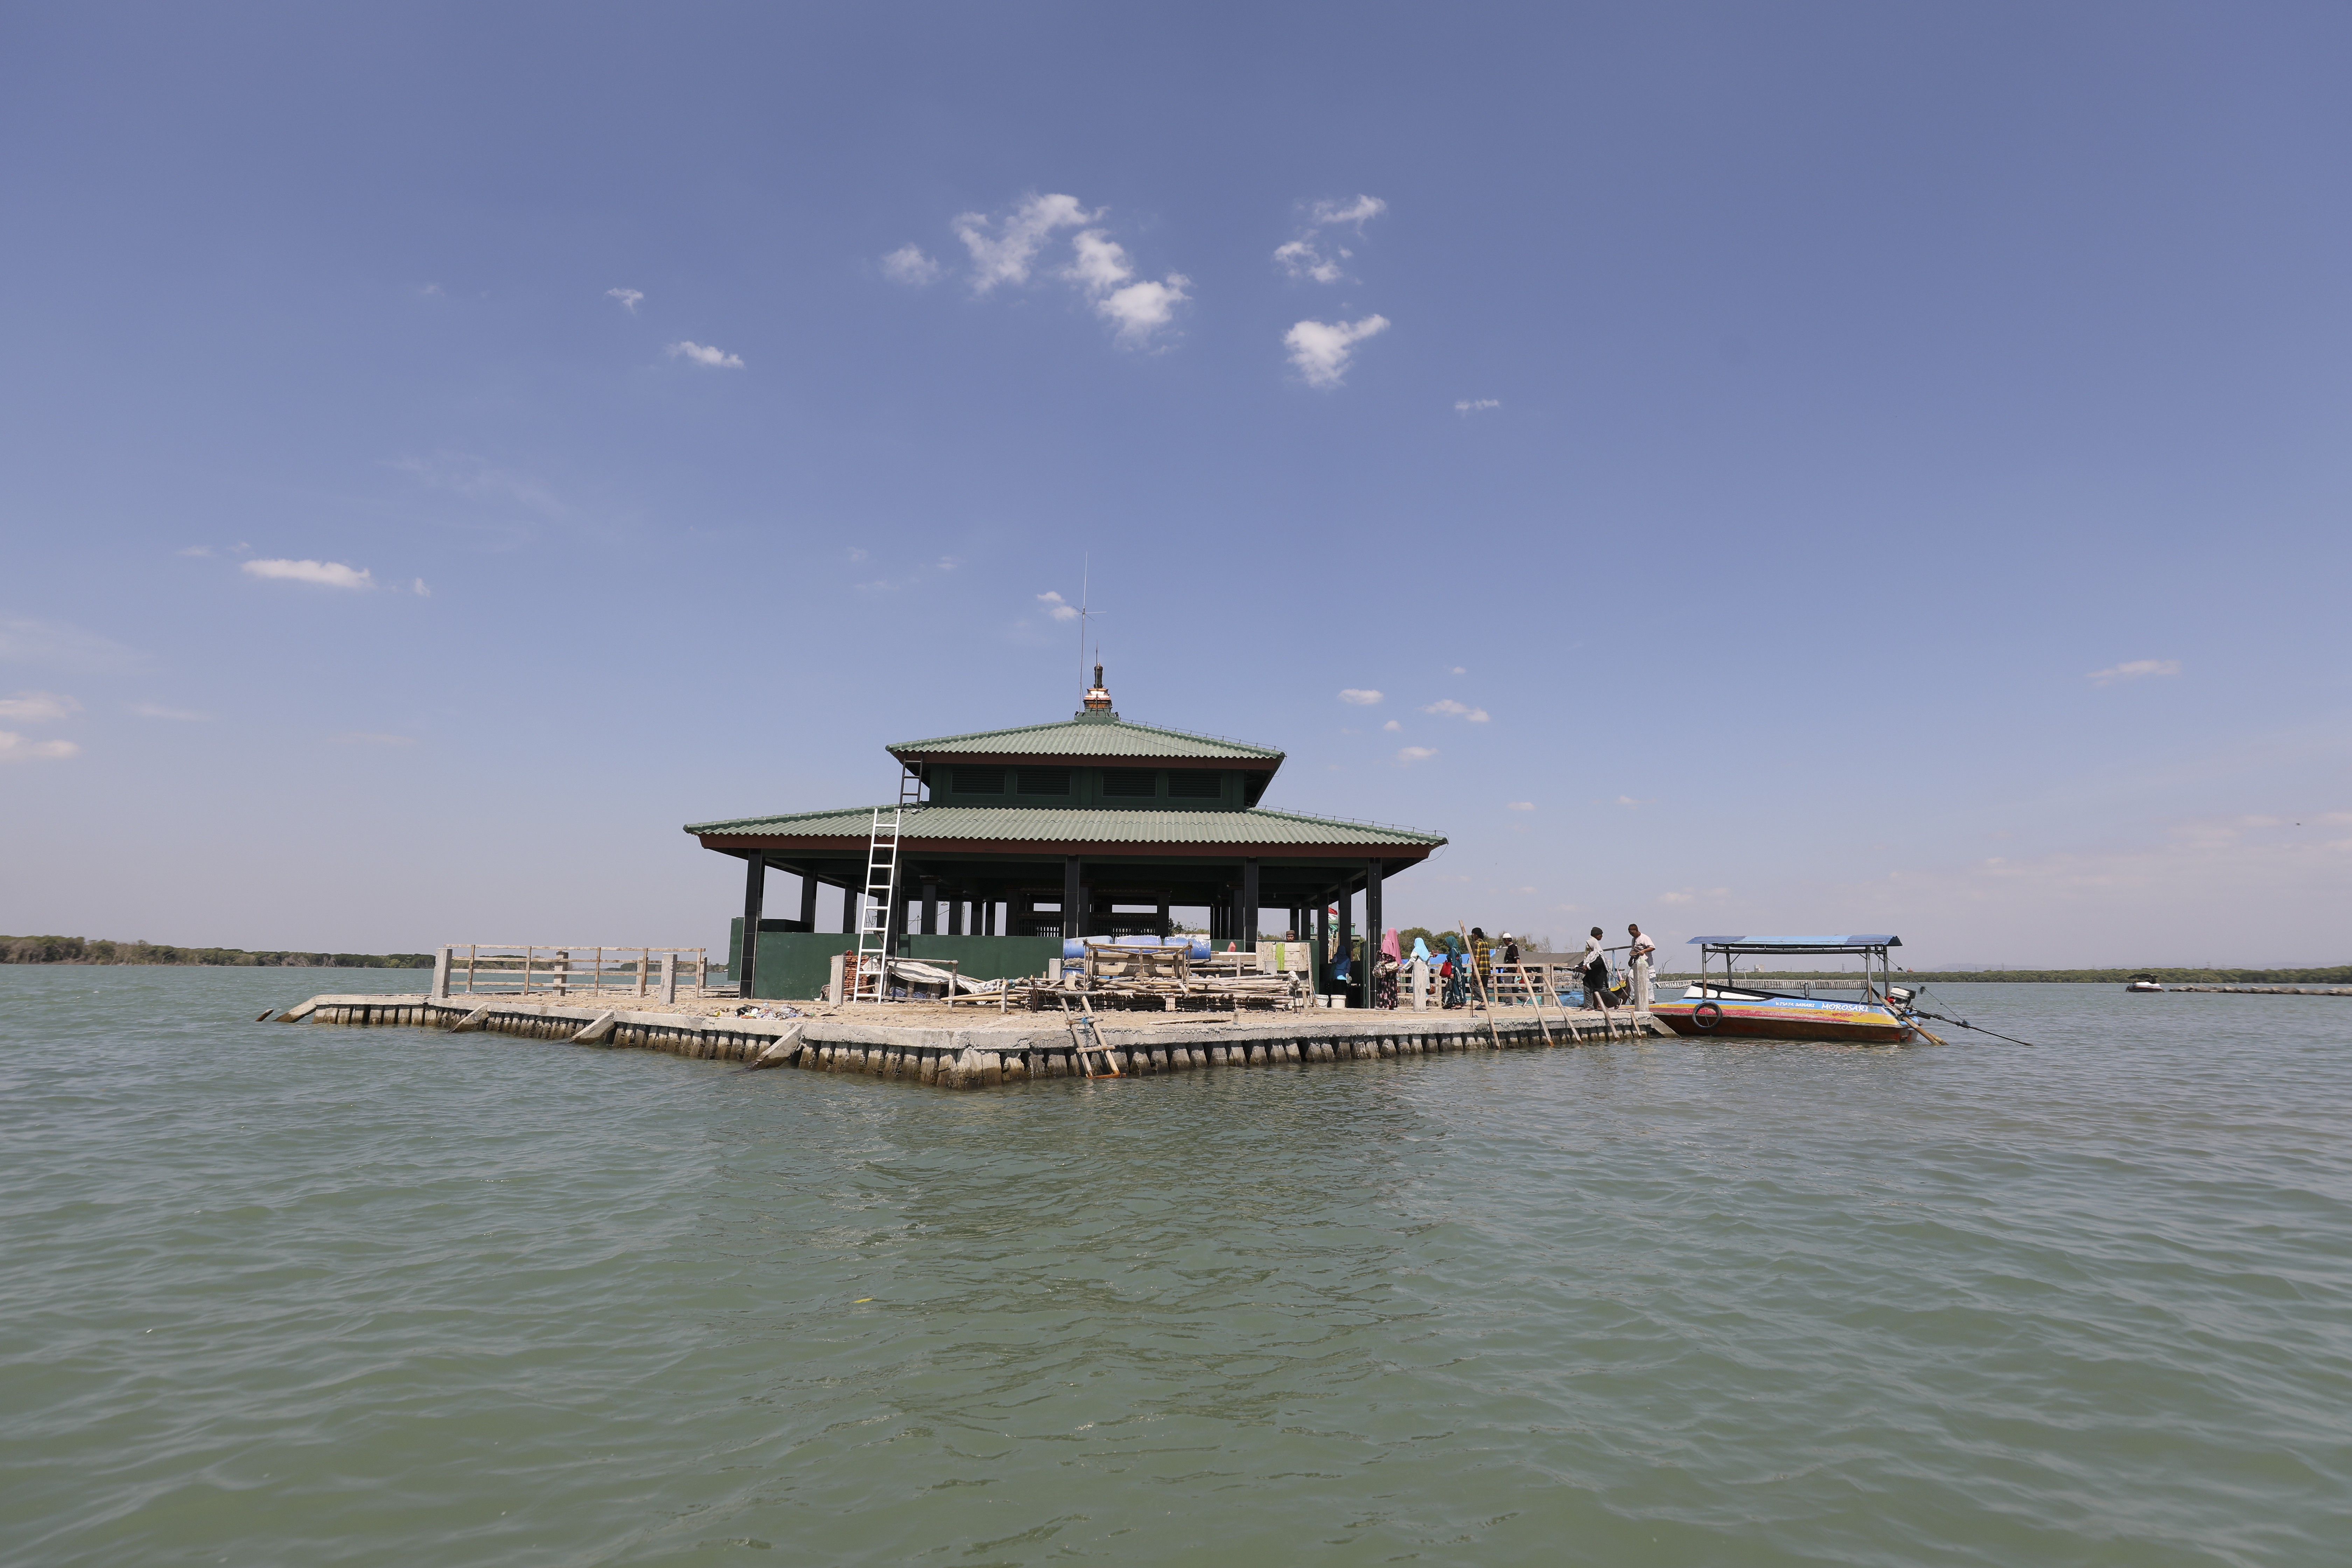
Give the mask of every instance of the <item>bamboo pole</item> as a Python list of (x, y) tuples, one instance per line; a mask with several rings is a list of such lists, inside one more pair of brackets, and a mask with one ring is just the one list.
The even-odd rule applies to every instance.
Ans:
[[(1532, 995), (1541, 1030), (1548, 1048), (1551, 1047), (1554, 1043), (1549, 1034), (1543, 1009), (1542, 994), (1537, 990)], [(1515, 966), (1518, 970), (1519, 978), (1523, 985), (1528, 984), (1527, 965), (1523, 963)]]

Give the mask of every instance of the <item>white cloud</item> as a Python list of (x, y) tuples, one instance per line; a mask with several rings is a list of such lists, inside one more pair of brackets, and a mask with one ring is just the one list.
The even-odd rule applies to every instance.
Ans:
[(1064, 274), (1089, 296), (1097, 313), (1116, 324), (1118, 341), (1130, 347), (1147, 342), (1152, 333), (1171, 323), (1175, 306), (1187, 300), (1188, 278), (1171, 272), (1163, 281), (1130, 281), (1135, 271), (1125, 249), (1099, 229), (1087, 229), (1073, 238), (1075, 260)]
[(1458, 414), (1465, 416), (1472, 413), (1496, 408), (1502, 405), (1499, 399), (1457, 400), (1454, 405), (1454, 409)]
[(1349, 368), (1355, 345), (1387, 330), (1391, 324), (1387, 318), (1375, 313), (1353, 323), (1327, 323), (1310, 320), (1298, 321), (1283, 338), (1291, 362), (1312, 387), (1329, 388), (1340, 385)]
[(893, 281), (913, 287), (924, 287), (938, 280), (945, 271), (940, 263), (926, 255), (918, 245), (910, 243), (882, 258), (881, 265), (884, 275)]
[(2120, 681), (2155, 676), (2174, 676), (2180, 672), (2181, 665), (2179, 660), (2142, 659), (2126, 662), (2105, 669), (2090, 673), (2086, 678), (2095, 684), (2103, 686)]
[(0, 617), (0, 660), (93, 671), (117, 668), (138, 662), (142, 656), (122, 645), (63, 624), (13, 617)]
[(1450, 672), (1454, 675), (1459, 676), (1466, 675), (1467, 671), (1465, 667), (1452, 667)]
[(1396, 755), (1399, 761), (1409, 763), (1426, 760), (1438, 754), (1436, 749), (1418, 746), (1408, 746), (1399, 750)]
[(1090, 293), (1103, 293), (1131, 278), (1134, 270), (1123, 247), (1109, 239), (1101, 229), (1088, 229), (1075, 236), (1072, 244), (1075, 259), (1064, 274)]
[(0, 731), (0, 763), (15, 761), (50, 761), (64, 760), (79, 754), (80, 748), (73, 742), (61, 740), (28, 742), (14, 732)]
[(1433, 715), (1462, 718), (1470, 722), (1488, 722), (1491, 717), (1486, 710), (1470, 706), (1447, 698), (1425, 707), (1420, 710)]
[(1512, 802), (1507, 804), (1507, 809), (1515, 811), (1530, 812), (1536, 808), (1532, 802)]
[(203, 712), (175, 709), (151, 702), (141, 702), (132, 706), (131, 711), (139, 717), (181, 721), (208, 721), (212, 716)]
[(1171, 272), (1163, 280), (1140, 280), (1118, 289), (1095, 303), (1096, 311), (1117, 325), (1117, 341), (1131, 347), (1149, 342), (1151, 334), (1172, 322), (1175, 307), (1188, 300), (1189, 278)]
[(1100, 215), (1087, 213), (1075, 196), (1059, 194), (1031, 196), (1008, 216), (995, 221), (980, 213), (964, 213), (954, 219), (950, 228), (968, 248), (973, 264), (973, 292), (984, 295), (1001, 284), (1027, 282), (1037, 253), (1058, 229), (1085, 226)]
[(1352, 705), (1362, 706), (1377, 705), (1384, 700), (1384, 693), (1377, 689), (1345, 689), (1338, 694), (1339, 701)]
[(1637, 798), (1623, 795), (1615, 797), (1615, 805), (1630, 808), (1635, 808), (1650, 804), (1654, 804), (1654, 798)]
[(1298, 237), (1277, 247), (1272, 258), (1288, 278), (1328, 284), (1340, 280), (1345, 274), (1339, 263), (1353, 254), (1343, 247), (1327, 252), (1318, 231), (1327, 226), (1351, 226), (1360, 236), (1363, 223), (1385, 211), (1385, 201), (1361, 195), (1349, 204), (1318, 201), (1311, 205), (1308, 221)]
[[(1028, 196), (1010, 213), (997, 217), (974, 212), (959, 215), (950, 226), (971, 254), (973, 294), (983, 297), (1003, 284), (1027, 284), (1036, 268), (1041, 252), (1062, 229), (1079, 229), (1071, 240), (1071, 261), (1053, 274), (1076, 289), (1097, 315), (1113, 325), (1120, 346), (1141, 347), (1174, 321), (1177, 308), (1190, 300), (1191, 279), (1173, 271), (1158, 279), (1140, 277), (1129, 251), (1098, 225), (1105, 210), (1089, 211), (1073, 195), (1055, 194)], [(884, 259), (885, 271), (901, 282), (929, 283), (941, 269), (911, 244)]]
[(1079, 619), (1080, 614), (1078, 608), (1066, 603), (1057, 592), (1047, 591), (1035, 596), (1038, 601), (1050, 606), (1047, 612), (1054, 620), (1066, 622)]
[(1324, 256), (1311, 238), (1291, 240), (1277, 247), (1273, 258), (1289, 278), (1328, 283), (1339, 280), (1343, 275), (1337, 260)]
[(682, 357), (707, 367), (740, 369), (745, 367), (743, 360), (739, 356), (726, 352), (715, 346), (699, 344), (690, 341), (682, 341), (667, 345), (666, 352), (672, 358)]
[(1401, 732), (1403, 727), (1400, 721), (1391, 720), (1385, 722), (1381, 727), (1383, 731), (1394, 732)]
[(72, 697), (42, 691), (21, 691), (12, 698), (0, 700), (0, 719), (28, 722), (51, 721), (63, 719), (81, 710), (82, 704)]
[(412, 579), (411, 591), (418, 596), (431, 596), (431, 590), (422, 578)]
[(260, 559), (243, 562), (241, 571), (261, 579), (296, 581), (344, 589), (365, 589), (373, 586), (371, 572), (338, 563), (311, 560)]
[(1328, 201), (1317, 201), (1311, 211), (1311, 222), (1318, 227), (1342, 225), (1351, 225), (1360, 234), (1363, 223), (1385, 212), (1388, 204), (1382, 199), (1360, 194), (1353, 202), (1344, 205)]
[(183, 557), (209, 558), (215, 552), (207, 545), (193, 545), (177, 550), (174, 553)]
[(606, 296), (619, 301), (629, 313), (635, 315), (638, 305), (646, 296), (641, 290), (625, 288), (614, 288), (605, 291)]

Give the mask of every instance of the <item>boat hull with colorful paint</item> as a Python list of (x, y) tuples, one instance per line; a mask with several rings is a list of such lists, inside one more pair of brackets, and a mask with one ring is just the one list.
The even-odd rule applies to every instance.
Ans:
[(1833, 1043), (1906, 1044), (1922, 1037), (1916, 1026), (1885, 1002), (1792, 996), (1711, 986), (1693, 987), (1681, 999), (1655, 1001), (1652, 1015), (1680, 1037), (1743, 1040), (1794, 1040)]

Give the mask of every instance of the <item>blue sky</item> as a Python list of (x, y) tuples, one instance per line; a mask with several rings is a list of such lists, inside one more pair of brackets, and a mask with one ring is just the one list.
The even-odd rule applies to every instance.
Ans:
[(686, 820), (860, 803), (891, 792), (887, 741), (1055, 717), (1076, 707), (1081, 572), (1122, 713), (1287, 748), (1270, 805), (1433, 828), (1454, 843), (1391, 889), (1392, 920), (1530, 931), (1895, 929), (1921, 963), (2344, 962), (2352, 889), (2352, 754), (2343, 596), (2352, 486), (2352, 223), (2344, 180), (2352, 17), (2334, 6), (1743, 6), (15, 7), (0, 23), (0, 187), (10, 219), (0, 343), (0, 928), (235, 945), (413, 949), (457, 940), (719, 942), (740, 878), (676, 830)]

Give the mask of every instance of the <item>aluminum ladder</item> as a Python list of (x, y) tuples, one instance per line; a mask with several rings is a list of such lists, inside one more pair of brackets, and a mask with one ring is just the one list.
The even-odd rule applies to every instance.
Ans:
[(857, 927), (858, 944), (851, 970), (844, 977), (846, 1002), (881, 1002), (888, 1000), (887, 963), (891, 938), (890, 922), (897, 906), (899, 864), (899, 840), (907, 812), (921, 807), (922, 782), (912, 765), (903, 765), (896, 805), (874, 807), (869, 841), (869, 857)]

